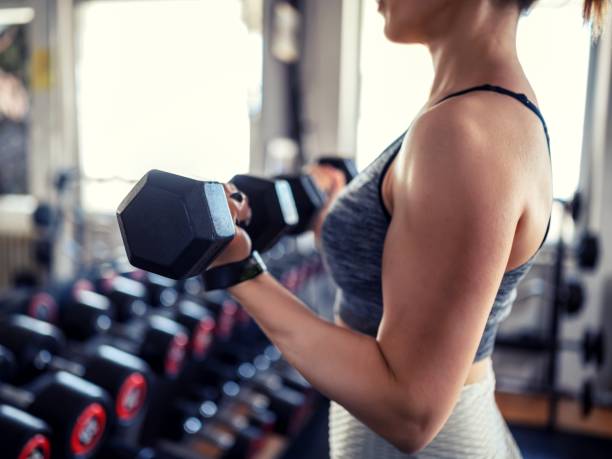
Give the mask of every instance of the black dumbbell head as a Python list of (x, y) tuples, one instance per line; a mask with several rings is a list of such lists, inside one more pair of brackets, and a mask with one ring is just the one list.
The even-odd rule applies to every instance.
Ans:
[(52, 430), (52, 440), (55, 454), (59, 457), (74, 459), (92, 458), (103, 440), (107, 425), (110, 402), (107, 393), (99, 387), (80, 378), (64, 372), (46, 375), (33, 386), (34, 401), (27, 411), (48, 423)]
[(11, 291), (0, 300), (0, 309), (3, 314), (20, 314), (27, 315), (36, 319), (43, 320), (49, 322), (56, 323), (58, 316), (58, 305), (53, 296), (48, 292), (35, 290), (27, 288), (19, 288)]
[(597, 267), (600, 255), (600, 244), (598, 236), (590, 232), (587, 231), (582, 234), (578, 240), (577, 247), (576, 246), (578, 266), (585, 270), (592, 270)]
[(289, 229), (288, 234), (296, 235), (301, 234), (307, 231), (312, 227), (314, 219), (318, 214), (325, 203), (325, 196), (317, 186), (312, 178), (307, 175), (284, 175), (276, 177), (287, 181), (292, 191), (298, 215), (298, 223)]
[(566, 313), (570, 315), (578, 314), (582, 309), (585, 303), (585, 290), (582, 283), (578, 278), (568, 277), (563, 289), (563, 302)]
[(92, 291), (83, 289), (79, 289), (74, 293), (72, 301), (66, 304), (61, 308), (60, 321), (61, 325), (67, 336), (79, 340), (85, 340), (98, 333), (105, 332), (109, 329), (112, 323), (111, 317), (113, 313), (109, 299), (102, 295)]
[(234, 238), (235, 230), (223, 186), (219, 183), (199, 181), (161, 171), (153, 170), (146, 174), (136, 185), (119, 206), (117, 215), (122, 237), (130, 263), (136, 267), (174, 279), (181, 279), (200, 274), (218, 254)]
[(207, 309), (212, 313), (215, 319), (215, 337), (224, 340), (229, 339), (232, 335), (235, 326), (237, 321), (238, 310), (238, 306), (225, 291), (219, 290), (217, 291), (207, 292), (201, 296)]
[(148, 318), (148, 326), (145, 335), (140, 354), (156, 373), (169, 377), (176, 377), (181, 371), (185, 361), (189, 340), (187, 331), (183, 326), (172, 320), (158, 315), (153, 315)]
[(230, 181), (248, 197), (250, 206), (252, 210), (252, 219), (245, 228), (251, 239), (253, 249), (262, 252), (267, 250), (273, 246), (283, 234), (299, 222), (298, 215), (291, 188), (285, 180), (270, 180), (247, 175), (236, 175)]
[(148, 303), (155, 307), (170, 307), (174, 305), (178, 298), (177, 285), (176, 281), (166, 277), (153, 273), (137, 270), (129, 273), (126, 277), (128, 277), (142, 283), (146, 287), (148, 295)]
[(60, 308), (67, 304), (73, 303), (77, 293), (84, 290), (89, 291), (95, 291), (96, 289), (94, 283), (90, 280), (86, 278), (78, 278), (67, 282), (56, 283), (52, 291), (53, 295), (57, 302)]
[(580, 191), (576, 191), (572, 199), (571, 204), (571, 215), (574, 222), (578, 222), (582, 217), (583, 203), (582, 195)]
[(23, 411), (7, 405), (0, 405), (0, 443), (2, 450), (2, 457), (9, 459), (49, 459), (51, 452), (51, 445), (49, 439), (50, 430), (45, 422)]
[(143, 284), (134, 280), (113, 274), (107, 274), (98, 282), (100, 292), (111, 300), (113, 313), (112, 318), (120, 322), (124, 322), (136, 317), (142, 317), (147, 311), (147, 291)]
[(26, 379), (36, 373), (35, 366), (41, 353), (45, 353), (49, 355), (55, 355), (65, 346), (65, 339), (62, 332), (53, 325), (25, 316), (15, 315), (0, 323), (0, 344), (10, 350), (15, 357), (17, 365), (17, 371), (20, 378)]
[(358, 172), (354, 160), (348, 158), (325, 156), (318, 158), (317, 162), (322, 165), (328, 165), (342, 171), (345, 176), (346, 182), (347, 184), (353, 180), (358, 174)]
[(115, 418), (119, 423), (124, 425), (129, 424), (138, 419), (140, 414), (144, 412), (148, 394), (148, 375), (150, 371), (147, 364), (139, 358), (111, 346), (103, 345), (95, 350), (94, 354), (87, 359), (84, 378), (106, 390), (115, 402)]
[(211, 313), (203, 306), (191, 300), (183, 299), (177, 304), (174, 316), (174, 320), (186, 328), (190, 336), (190, 343), (189, 348), (191, 357), (197, 360), (203, 360), (207, 355), (214, 335), (215, 321)]

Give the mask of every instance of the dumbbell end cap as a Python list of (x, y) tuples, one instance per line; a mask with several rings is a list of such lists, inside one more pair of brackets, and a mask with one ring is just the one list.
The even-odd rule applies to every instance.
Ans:
[(118, 207), (117, 214), (119, 227), (129, 261), (134, 266), (173, 279), (182, 279), (200, 274), (214, 258), (234, 238), (235, 230), (222, 184), (214, 182), (204, 182), (152, 169), (134, 187)]

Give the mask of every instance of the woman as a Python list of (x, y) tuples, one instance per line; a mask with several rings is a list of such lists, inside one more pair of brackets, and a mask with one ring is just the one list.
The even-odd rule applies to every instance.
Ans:
[[(326, 262), (340, 289), (335, 325), (319, 319), (268, 274), (261, 274), (230, 289), (231, 294), (245, 307), (285, 356), (312, 384), (333, 401), (330, 414), (330, 441), (332, 458), (441, 458), (517, 458), (521, 456), (495, 403), (491, 355), (498, 323), (509, 313), (516, 286), (529, 269), (547, 233), (552, 199), (548, 134), (533, 91), (518, 61), (515, 40), (520, 12), (531, 6), (533, 0), (378, 0), (379, 10), (385, 19), (385, 36), (397, 43), (423, 43), (431, 53), (436, 72), (429, 99), (406, 133), (385, 151), (334, 199), (321, 226), (321, 243)], [(215, 264), (220, 265), (244, 259), (251, 251), (248, 236), (238, 228), (239, 234)], [(585, 19), (601, 20), (607, 0), (585, 0)], [(319, 166), (311, 171), (319, 181), (336, 190), (340, 178), (331, 170)], [(250, 211), (246, 200), (228, 200), (236, 220), (248, 219)], [(237, 192), (228, 184), (228, 197)]]

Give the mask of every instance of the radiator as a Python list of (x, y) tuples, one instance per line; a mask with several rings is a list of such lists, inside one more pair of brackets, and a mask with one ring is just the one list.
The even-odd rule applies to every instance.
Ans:
[(6, 195), (0, 197), (0, 291), (10, 287), (16, 274), (25, 271), (38, 272), (33, 255), (33, 242), (35, 234), (32, 222), (32, 215), (36, 207), (36, 200), (30, 196), (22, 195)]

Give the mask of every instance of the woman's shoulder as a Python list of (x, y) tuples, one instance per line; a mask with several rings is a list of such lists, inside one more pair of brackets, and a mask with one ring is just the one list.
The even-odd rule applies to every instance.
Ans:
[[(442, 158), (452, 164), (456, 162), (474, 167), (478, 170), (484, 167), (488, 168), (497, 164), (511, 166), (513, 161), (521, 161), (534, 150), (546, 147), (546, 140), (541, 122), (529, 108), (512, 97), (488, 91), (477, 91), (451, 98), (432, 107), (419, 116), (414, 122), (404, 146), (411, 156), (434, 160)], [(504, 167), (504, 173), (508, 174), (508, 169)]]
[(416, 119), (402, 147), (393, 176), (393, 201), (400, 201), (404, 195), (434, 196), (440, 193), (453, 194), (460, 201), (468, 202), (482, 209), (497, 208), (509, 213), (517, 214), (524, 202), (524, 195), (534, 177), (530, 170), (542, 170), (534, 164), (545, 157), (546, 141), (540, 121), (523, 105), (512, 98), (485, 92), (479, 93), (475, 92), (450, 99), (427, 110)]

